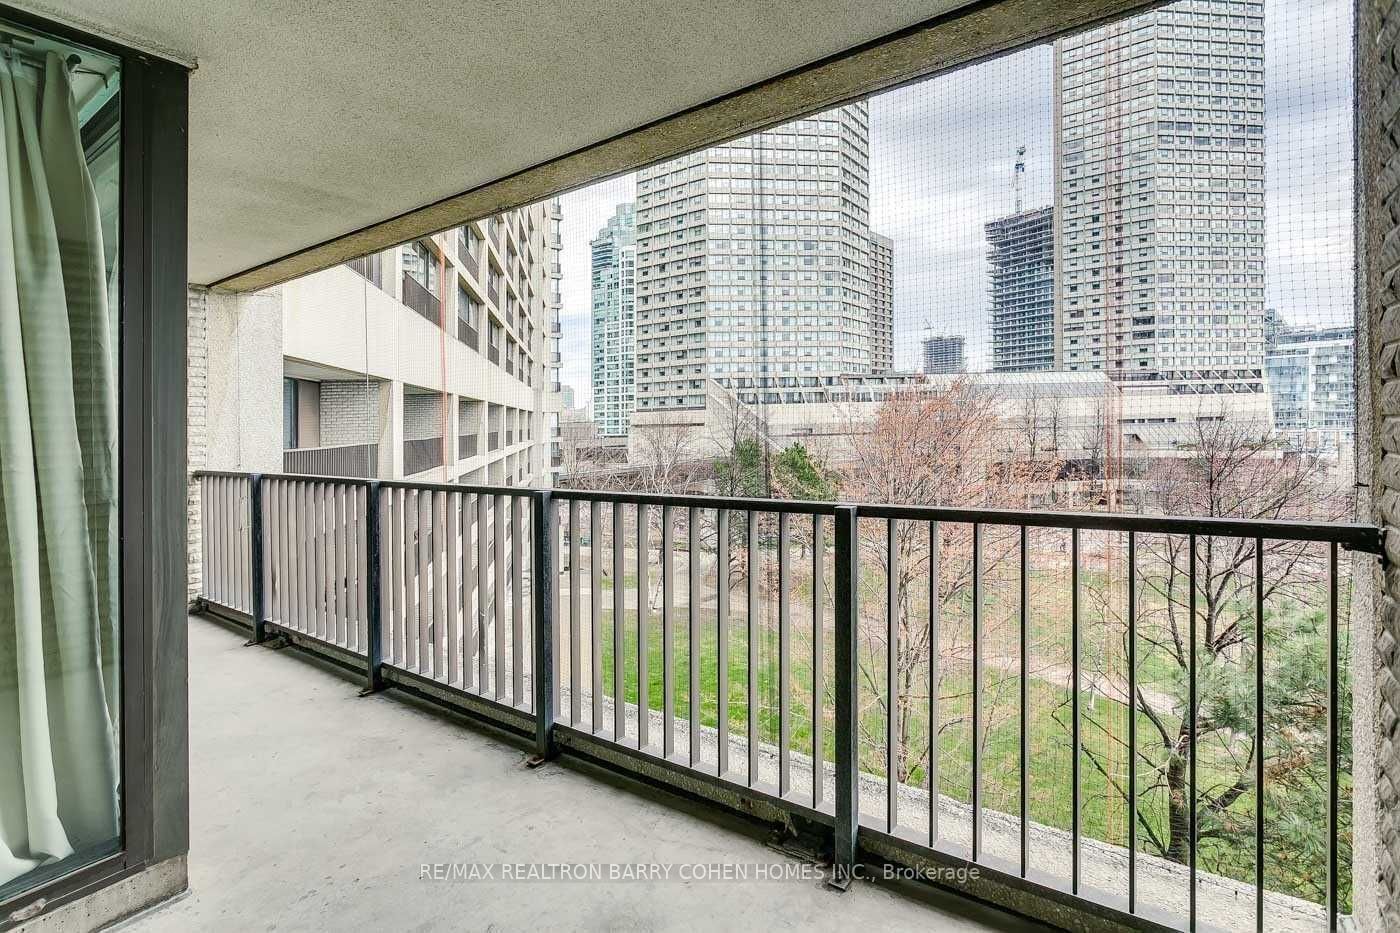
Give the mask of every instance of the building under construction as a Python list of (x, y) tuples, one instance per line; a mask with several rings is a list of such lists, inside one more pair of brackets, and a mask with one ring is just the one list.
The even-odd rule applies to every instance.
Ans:
[(1021, 212), (1017, 212), (990, 222), (985, 227), (989, 250), (992, 345), (992, 371), (997, 372), (1047, 371), (1054, 367), (1054, 328), (1053, 209), (1049, 206)]

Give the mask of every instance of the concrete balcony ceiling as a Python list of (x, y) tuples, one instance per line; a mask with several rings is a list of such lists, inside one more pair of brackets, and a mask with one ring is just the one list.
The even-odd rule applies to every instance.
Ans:
[[(987, 14), (965, 0), (809, 0), (794, 4), (758, 4), (745, 0), (661, 0), (641, 5), (602, 0), (524, 0), (508, 4), (313, 4), (300, 0), (230, 3), (213, 0), (51, 0), (17, 5), (196, 68), (190, 84), (190, 280), (242, 289), (261, 287), (487, 213), (657, 157), (668, 141), (623, 147), (572, 172), (557, 171), (475, 201), (442, 203), (454, 197), (959, 9), (995, 20), (950, 27), (934, 23), (941, 44), (956, 33), (955, 48), (906, 45), (900, 57), (882, 53), (840, 81), (780, 89), (769, 101), (698, 121), (681, 143), (714, 139), (745, 119), (751, 127), (811, 105), (830, 86), (870, 88), (886, 82), (882, 70), (904, 73), (971, 57), (989, 45), (1044, 36), (1053, 23), (1089, 19), (1143, 0), (1079, 0), (1061, 5), (1029, 0), (1005, 0)], [(266, 266), (293, 254), (299, 261)], [(401, 222), (371, 231), (393, 217)]]

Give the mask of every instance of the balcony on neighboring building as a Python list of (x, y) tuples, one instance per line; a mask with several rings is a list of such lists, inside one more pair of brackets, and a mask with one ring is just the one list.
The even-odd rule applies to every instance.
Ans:
[(323, 447), (288, 449), (283, 451), (283, 471), (287, 473), (332, 477), (375, 478), (378, 474), (378, 444), (355, 444)]
[(443, 437), (427, 437), (429, 438), (405, 439), (403, 443), (403, 472), (406, 477), (443, 465)]
[(406, 271), (402, 278), (403, 303), (421, 316), (436, 325), (441, 325), (441, 300)]

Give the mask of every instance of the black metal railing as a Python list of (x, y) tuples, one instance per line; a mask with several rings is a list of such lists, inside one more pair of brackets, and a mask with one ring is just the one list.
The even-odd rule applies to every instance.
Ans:
[(473, 434), (459, 435), (458, 454), (458, 458), (462, 459), (476, 456), (478, 452), (478, 435), (474, 433)]
[(287, 449), (283, 451), (283, 470), (287, 473), (336, 477), (375, 478), (378, 474), (378, 444), (357, 444), (312, 448)]
[(405, 439), (403, 443), (403, 467), (404, 475), (411, 475), (443, 465), (443, 439), (439, 437), (416, 439)]
[(405, 271), (402, 282), (403, 303), (421, 316), (436, 325), (441, 325), (441, 300), (409, 274)]
[(487, 437), (487, 451), (494, 451), (500, 449), (500, 435), (499, 431), (489, 431)]
[[(1334, 924), (1344, 902), (1342, 789), (1351, 781), (1343, 746), (1343, 550), (1382, 554), (1380, 529), (1357, 524), (961, 509), (203, 473), (205, 602), (216, 611), (252, 619), (256, 639), (278, 630), (363, 670), (369, 684), (460, 697), (464, 708), (533, 736), (540, 759), (567, 750), (656, 777), (675, 772), (686, 790), (744, 810), (763, 809), (827, 834), (837, 885), (860, 873), (861, 859), (979, 871), (937, 878), (990, 899), (1011, 888), (1134, 926), (1293, 928), (1314, 921)], [(1289, 767), (1323, 790), (1317, 813), (1289, 812), (1290, 821), (1314, 821), (1320, 847), (1317, 896), (1301, 897), (1263, 868), (1289, 837), (1265, 831), (1272, 809), (1255, 805), (1220, 819), (1221, 800), (1291, 791)], [(1239, 833), (1240, 866), (1217, 858), (1227, 833)], [(1267, 667), (1285, 670), (1289, 693), (1265, 688)], [(1124, 822), (1118, 836), (1102, 818), (1112, 797)]]

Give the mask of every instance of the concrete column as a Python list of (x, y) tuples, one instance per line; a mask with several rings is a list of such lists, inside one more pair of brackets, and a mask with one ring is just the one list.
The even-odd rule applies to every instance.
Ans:
[(380, 479), (398, 479), (403, 477), (403, 415), (404, 383), (394, 380), (382, 384), (380, 395), (380, 436), (379, 445)]
[(282, 462), (283, 422), (282, 404), (283, 392), (282, 294), (279, 288), (257, 293), (237, 294), (209, 291), (204, 293), (207, 403), (205, 415), (206, 468), (214, 470), (281, 472)]
[(444, 394), (446, 433), (444, 441), (446, 447), (446, 455), (445, 462), (447, 466), (448, 482), (454, 482), (459, 474), (458, 464), (459, 458), (459, 437), (461, 433), (459, 421), (459, 397), (452, 394)]
[(1383, 572), (1372, 559), (1360, 562), (1353, 612), (1354, 770), (1354, 916), (1362, 930), (1400, 929), (1400, 287), (1400, 116), (1394, 103), (1400, 92), (1400, 3), (1395, 0), (1363, 0), (1358, 4), (1357, 71), (1359, 158), (1357, 383), (1358, 392), (1357, 473), (1361, 513), (1385, 528), (1388, 563)]

